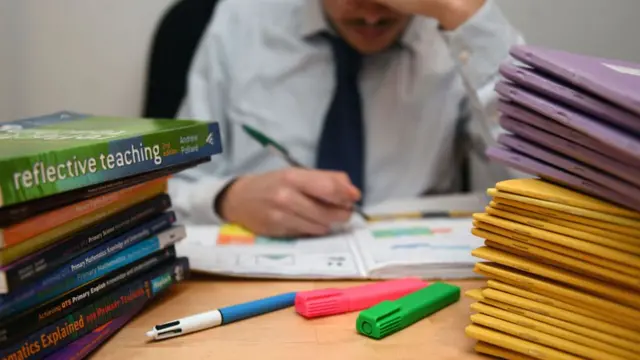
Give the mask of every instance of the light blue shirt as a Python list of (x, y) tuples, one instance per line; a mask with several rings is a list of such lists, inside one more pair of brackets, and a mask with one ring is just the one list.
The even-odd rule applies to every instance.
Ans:
[[(314, 39), (313, 35), (329, 28), (324, 18), (320, 0), (222, 0), (197, 49), (189, 75), (187, 94), (178, 117), (220, 122), (224, 152), (214, 157), (211, 162), (180, 174), (171, 180), (169, 190), (180, 219), (188, 223), (213, 223), (221, 221), (213, 209), (214, 200), (220, 190), (235, 176), (269, 171), (289, 166), (283, 160), (271, 154), (243, 132), (240, 125), (246, 123), (263, 131), (287, 147), (294, 158), (311, 167), (315, 165), (316, 147), (335, 84), (331, 50), (328, 43)], [(456, 191), (460, 173), (457, 154), (461, 146), (456, 140), (462, 119), (469, 119), (468, 133), (484, 139), (496, 128), (494, 84), (498, 78), (498, 66), (509, 57), (507, 52), (511, 46), (522, 41), (520, 34), (512, 28), (493, 0), (487, 0), (486, 4), (468, 21), (454, 31), (442, 32), (434, 19), (415, 16), (398, 44), (387, 51), (366, 58), (360, 83), (365, 121), (366, 159), (364, 205), (372, 205), (391, 198), (407, 198), (424, 194)], [(464, 72), (481, 105), (474, 111), (467, 105), (470, 101), (458, 70)]]

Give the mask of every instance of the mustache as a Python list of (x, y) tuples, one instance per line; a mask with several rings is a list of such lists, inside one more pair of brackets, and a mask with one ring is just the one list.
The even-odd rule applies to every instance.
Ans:
[(369, 22), (363, 18), (356, 18), (354, 19), (350, 19), (345, 21), (345, 25), (356, 26), (379, 27), (386, 27), (395, 24), (397, 21), (397, 19), (391, 18), (382, 18), (373, 23)]

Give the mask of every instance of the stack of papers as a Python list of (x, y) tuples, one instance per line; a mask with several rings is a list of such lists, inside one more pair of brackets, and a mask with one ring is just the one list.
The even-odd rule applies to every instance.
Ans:
[(507, 359), (640, 359), (640, 195), (640, 163), (638, 135), (640, 131), (640, 70), (619, 61), (597, 59), (521, 45), (511, 50), (514, 56), (529, 66), (505, 64), (501, 70), (506, 78), (496, 88), (502, 96), (502, 125), (513, 134), (504, 134), (499, 140), (500, 146), (487, 151), (491, 158), (540, 177), (499, 182), (487, 191), (491, 199), (484, 212), (474, 215), (472, 234), (485, 241), (471, 253), (480, 260), (473, 271), (488, 278), (485, 287), (469, 291), (466, 295), (477, 301), (471, 305), (471, 323), (466, 329), (466, 334), (477, 341), (476, 352)]

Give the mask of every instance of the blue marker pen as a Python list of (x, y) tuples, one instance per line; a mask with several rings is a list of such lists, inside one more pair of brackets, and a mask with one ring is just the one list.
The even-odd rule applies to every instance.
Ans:
[(296, 293), (293, 292), (226, 307), (194, 315), (155, 326), (151, 331), (147, 332), (147, 336), (155, 340), (159, 340), (191, 333), (205, 329), (228, 324), (237, 321), (289, 307), (294, 306)]

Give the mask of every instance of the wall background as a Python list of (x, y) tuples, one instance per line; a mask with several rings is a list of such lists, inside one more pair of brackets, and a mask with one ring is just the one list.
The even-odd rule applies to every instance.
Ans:
[[(135, 116), (140, 112), (147, 51), (154, 27), (162, 13), (174, 0), (60, 0), (52, 1), (30, 0), (0, 0), (0, 121), (8, 120), (67, 109), (90, 113)], [(640, 48), (637, 44), (640, 25), (636, 18), (640, 11), (640, 0), (497, 0), (514, 24), (523, 31), (529, 43), (551, 46), (598, 56), (607, 56), (640, 62)]]

